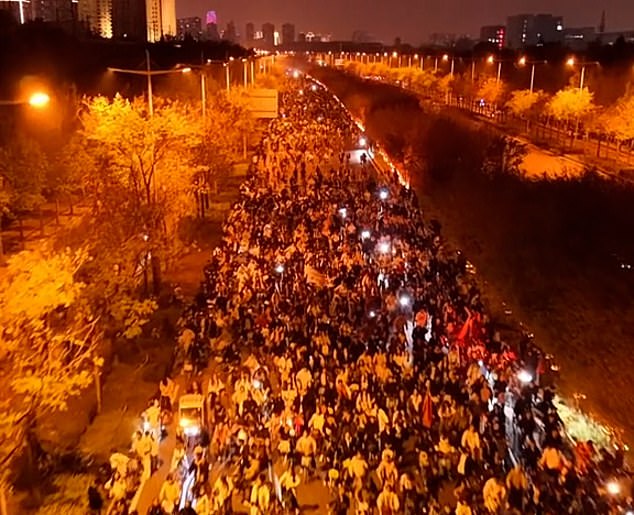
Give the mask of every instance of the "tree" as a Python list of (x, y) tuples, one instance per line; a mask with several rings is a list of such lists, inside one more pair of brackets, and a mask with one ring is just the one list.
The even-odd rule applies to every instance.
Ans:
[(41, 206), (44, 201), (43, 191), (48, 170), (48, 162), (47, 158), (35, 141), (21, 137), (16, 137), (0, 149), (0, 174), (2, 194), (0, 196), (0, 222), (4, 216), (17, 216), (20, 222), (20, 232), (23, 241), (24, 235), (20, 216)]
[(10, 258), (5, 273), (0, 276), (0, 288), (3, 294), (0, 298), (0, 360), (2, 371), (0, 382), (3, 394), (0, 403), (3, 415), (0, 419), (0, 468), (6, 472), (15, 457), (25, 448), (31, 452), (37, 440), (37, 427), (42, 418), (52, 411), (66, 410), (69, 398), (77, 395), (92, 383), (94, 366), (98, 361), (97, 347), (100, 337), (99, 318), (85, 301), (85, 284), (75, 279), (75, 275), (87, 257), (86, 253), (69, 251), (53, 255), (37, 252), (22, 252)]
[(80, 192), (85, 181), (84, 175), (92, 172), (95, 168), (93, 156), (89, 153), (80, 137), (75, 135), (54, 154), (46, 178), (46, 190), (47, 196), (55, 201), (57, 222), (59, 223), (59, 201), (64, 200), (68, 201), (71, 214), (73, 213), (73, 199)]
[[(44, 250), (20, 253), (11, 257), (0, 279), (0, 287), (3, 294), (0, 298), (0, 387), (3, 393), (0, 403), (0, 469), (5, 474), (0, 476), (0, 487), (9, 484), (11, 464), (25, 449), (33, 472), (34, 464), (33, 450), (39, 446), (38, 428), (50, 413), (67, 410), (69, 399), (78, 395), (95, 382), (98, 388), (103, 361), (100, 350), (105, 331), (116, 331), (127, 339), (137, 336), (157, 306), (153, 300), (139, 301), (131, 297), (116, 278), (108, 282), (104, 277), (114, 275), (112, 269), (101, 271), (101, 275), (90, 272), (95, 261), (84, 249), (54, 253)], [(97, 391), (98, 402), (101, 394)]]
[(548, 111), (553, 117), (568, 126), (574, 122), (574, 131), (571, 131), (570, 138), (570, 143), (572, 144), (578, 132), (579, 123), (581, 122), (593, 112), (595, 108), (593, 101), (594, 95), (587, 88), (581, 89), (573, 87), (568, 88), (558, 91), (552, 98), (548, 104)]
[(589, 115), (595, 108), (593, 101), (594, 95), (586, 88), (582, 89), (571, 87), (558, 91), (552, 98), (548, 104), (548, 110), (552, 116), (556, 119), (567, 122), (582, 119)]
[(48, 161), (46, 156), (35, 141), (21, 137), (17, 137), (4, 146), (0, 148), (0, 175), (4, 183), (4, 190), (8, 193), (9, 203), (8, 209), (13, 213), (18, 213), (32, 210), (40, 205), (45, 200), (42, 194), (48, 169)]
[(530, 121), (535, 115), (538, 107), (545, 99), (545, 95), (542, 91), (532, 92), (529, 90), (516, 90), (511, 93), (511, 97), (506, 104), (507, 109), (516, 117), (526, 120), (526, 130), (528, 130)]
[(413, 86), (415, 90), (428, 95), (432, 95), (437, 93), (438, 80), (433, 71), (424, 70), (417, 73), (413, 81)]
[(478, 90), (478, 97), (483, 100), (487, 105), (496, 106), (501, 103), (505, 92), (505, 87), (504, 83), (493, 78), (487, 78), (480, 86)]
[(611, 108), (607, 110), (601, 118), (602, 124), (606, 131), (614, 135), (620, 141), (628, 141), (634, 139), (634, 93), (630, 92), (615, 103)]
[(199, 115), (193, 110), (180, 104), (157, 100), (153, 117), (147, 115), (144, 102), (140, 99), (130, 101), (117, 97), (112, 101), (98, 97), (87, 102), (82, 119), (82, 136), (96, 164), (96, 169), (86, 176), (85, 190), (93, 200), (93, 214), (101, 231), (97, 234), (112, 252), (118, 253), (120, 248), (133, 251), (127, 258), (135, 269), (141, 260), (145, 270), (150, 259), (155, 287), (158, 286), (161, 259), (168, 257), (178, 249), (177, 228), (183, 216), (192, 210), (191, 194), (194, 176), (197, 170), (196, 149), (200, 148), (203, 133)]
[(520, 118), (529, 118), (534, 113), (535, 108), (544, 97), (544, 95), (542, 91), (532, 92), (529, 90), (516, 90), (511, 93), (511, 98), (507, 101), (506, 106), (511, 112), (514, 115)]

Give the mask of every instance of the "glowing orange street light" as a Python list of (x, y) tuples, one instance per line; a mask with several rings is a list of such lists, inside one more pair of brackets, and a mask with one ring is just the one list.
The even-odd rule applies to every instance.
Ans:
[(577, 63), (575, 57), (570, 57), (566, 62), (566, 66), (572, 67), (578, 64), (581, 66), (581, 72), (579, 90), (583, 90), (584, 87), (586, 66), (593, 65), (601, 66), (598, 61), (593, 61), (581, 62)]
[(442, 57), (442, 60), (446, 62), (447, 60), (448, 62), (449, 56), (448, 54), (444, 54)]
[(49, 95), (43, 92), (34, 92), (30, 97), (28, 101), (29, 105), (36, 108), (41, 108), (45, 107), (49, 104), (50, 100)]
[(22, 100), (0, 100), (0, 106), (8, 106), (29, 105), (35, 108), (43, 108), (47, 106), (50, 102), (50, 98), (48, 94), (44, 92), (36, 92), (26, 99)]
[(536, 64), (545, 64), (547, 61), (530, 61), (530, 63), (524, 55), (519, 59), (518, 63), (521, 67), (528, 65), (526, 64), (531, 64), (530, 90), (532, 94), (534, 90), (535, 70)]
[[(502, 64), (502, 60), (501, 59), (496, 62), (498, 62), (497, 75), (496, 84), (499, 84), (501, 79)], [(493, 55), (490, 55), (487, 59), (487, 64), (491, 64), (495, 63), (496, 59)]]

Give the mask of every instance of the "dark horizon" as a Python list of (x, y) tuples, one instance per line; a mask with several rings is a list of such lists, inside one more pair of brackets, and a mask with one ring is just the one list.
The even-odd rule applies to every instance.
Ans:
[(630, 0), (608, 0), (598, 3), (587, 0), (559, 0), (555, 3), (547, 0), (489, 0), (466, 2), (459, 0), (348, 0), (297, 0), (293, 2), (282, 0), (177, 0), (177, 17), (202, 16), (208, 10), (216, 10), (219, 27), (224, 28), (229, 21), (234, 21), (239, 33), (243, 33), (247, 22), (254, 22), (258, 30), (264, 22), (273, 22), (279, 31), (282, 23), (289, 22), (296, 25), (296, 33), (308, 31), (332, 35), (333, 39), (344, 40), (350, 39), (354, 30), (364, 30), (389, 45), (399, 36), (403, 42), (418, 45), (427, 41), (431, 33), (444, 33), (467, 34), (477, 38), (481, 26), (503, 24), (510, 15), (526, 13), (550, 13), (564, 17), (565, 27), (599, 26), (602, 12), (606, 10), (606, 31), (634, 29), (634, 2)]

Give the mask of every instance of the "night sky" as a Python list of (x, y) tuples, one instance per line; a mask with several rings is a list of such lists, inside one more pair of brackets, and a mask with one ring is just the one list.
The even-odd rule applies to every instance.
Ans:
[(208, 10), (217, 10), (219, 27), (224, 27), (228, 21), (234, 20), (240, 33), (244, 32), (245, 23), (252, 20), (259, 28), (263, 22), (271, 21), (278, 27), (286, 21), (295, 23), (297, 32), (310, 31), (317, 33), (331, 33), (335, 39), (350, 39), (354, 29), (364, 29), (387, 43), (392, 43), (397, 35), (404, 41), (417, 45), (426, 41), (432, 32), (466, 33), (478, 37), (480, 25), (504, 24), (507, 14), (545, 12), (564, 16), (566, 27), (598, 26), (602, 9), (607, 11), (607, 30), (634, 29), (634, 0), (397, 0), (177, 0), (177, 17), (192, 16), (202, 16)]

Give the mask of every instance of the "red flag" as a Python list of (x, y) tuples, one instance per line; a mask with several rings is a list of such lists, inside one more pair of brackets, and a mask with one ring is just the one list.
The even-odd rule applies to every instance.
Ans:
[(422, 422), (423, 426), (429, 429), (433, 426), (433, 406), (431, 393), (428, 389), (423, 400), (422, 405)]
[(472, 322), (472, 318), (469, 316), (466, 321), (457, 335), (457, 339), (459, 342), (463, 342), (468, 334), (471, 327)]

